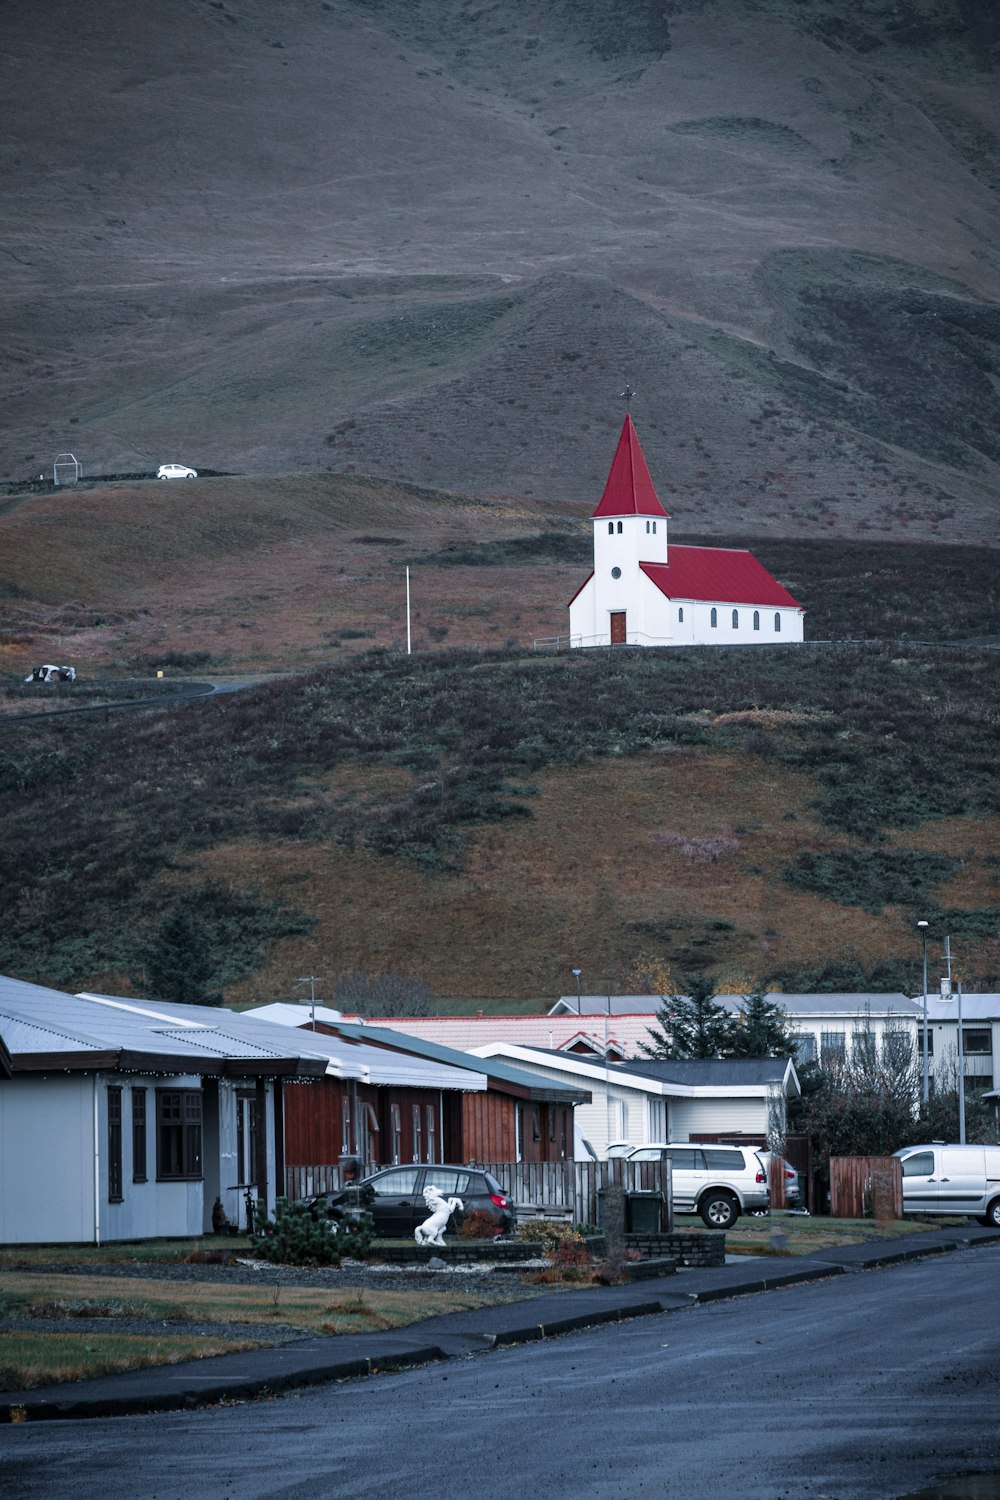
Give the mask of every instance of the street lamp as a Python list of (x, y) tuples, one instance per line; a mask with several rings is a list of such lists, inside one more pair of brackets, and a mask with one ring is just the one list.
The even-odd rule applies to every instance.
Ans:
[(926, 1113), (929, 1103), (929, 1070), (928, 1047), (928, 995), (927, 972), (927, 939), (928, 921), (917, 921), (917, 927), (920, 932), (922, 945), (923, 989), (923, 1101)]
[(581, 983), (581, 978), (582, 970), (579, 968), (573, 968), (571, 971), (575, 979), (576, 983), (578, 1003), (578, 1015), (582, 1014)]

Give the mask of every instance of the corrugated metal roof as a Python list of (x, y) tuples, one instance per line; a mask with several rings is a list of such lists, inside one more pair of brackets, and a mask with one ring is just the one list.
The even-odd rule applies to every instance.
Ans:
[[(539, 1077), (519, 1070), (495, 1059), (476, 1057), (474, 1063), (494, 1083), (510, 1085), (514, 1090), (531, 1098), (540, 1098), (573, 1104), (589, 1102), (590, 1096), (588, 1091), (548, 1082), (541, 1089)], [(451, 1048), (441, 1046), (423, 1038), (380, 1027), (358, 1026), (340, 1023), (340, 1029), (344, 1035), (362, 1037), (362, 1033), (387, 1046), (410, 1048), (423, 1056), (458, 1065), (470, 1065), (474, 1060)]]
[(75, 1055), (78, 1067), (100, 1054), (100, 1066), (114, 1066), (114, 1058), (127, 1056), (129, 1067), (141, 1066), (144, 1056), (158, 1072), (168, 1065), (175, 1071), (198, 1072), (210, 1061), (217, 1072), (219, 1061), (254, 1065), (247, 1070), (257, 1074), (273, 1068), (318, 1077), (326, 1068), (324, 1055), (287, 1035), (277, 1039), (271, 1028), (220, 1007), (173, 1006), (161, 1002), (82, 994), (74, 996), (0, 975), (0, 1034), (17, 1070), (18, 1059), (58, 1057), (68, 1062)]
[[(468, 1066), (460, 1067), (415, 1056), (389, 1052), (353, 1039), (347, 1039), (319, 1032), (307, 1032), (310, 1047), (329, 1052), (332, 1061), (341, 1063), (345, 1076), (357, 1076), (360, 1080), (376, 1085), (437, 1088), (475, 1092), (486, 1091), (487, 1085), (485, 1074)], [(313, 1015), (319, 1025), (341, 1025), (341, 1013), (320, 1006), (314, 1007), (276, 1002), (244, 1013), (268, 1024), (294, 1028), (308, 1028)]]
[(641, 570), (667, 598), (676, 601), (718, 602), (732, 605), (801, 608), (793, 597), (748, 550), (670, 545), (667, 563), (639, 562)]

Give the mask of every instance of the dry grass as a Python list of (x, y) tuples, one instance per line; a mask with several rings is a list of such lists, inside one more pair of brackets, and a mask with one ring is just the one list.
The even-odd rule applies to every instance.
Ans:
[[(347, 1286), (337, 1290), (261, 1284), (256, 1286), (190, 1282), (175, 1284), (153, 1279), (51, 1274), (27, 1271), (7, 1271), (0, 1274), (0, 1319), (52, 1319), (52, 1330), (17, 1331), (0, 1326), (0, 1389), (12, 1390), (204, 1357), (256, 1347), (264, 1340), (242, 1333), (234, 1338), (185, 1331), (184, 1325), (229, 1324), (270, 1330), (285, 1327), (332, 1335), (397, 1328), (435, 1315), (480, 1307), (492, 1299), (472, 1292), (384, 1292)], [(175, 1324), (176, 1331), (155, 1333), (73, 1332), (65, 1323), (78, 1319), (123, 1319)]]
[(0, 1390), (9, 1391), (31, 1389), (41, 1385), (91, 1378), (240, 1351), (256, 1347), (258, 1342), (247, 1338), (233, 1339), (180, 1334), (153, 1334), (149, 1335), (89, 1333), (85, 1335), (55, 1333), (11, 1332), (0, 1330)]
[[(902, 1240), (931, 1228), (945, 1228), (966, 1223), (963, 1219), (937, 1218), (925, 1221), (912, 1217), (879, 1225), (870, 1219), (839, 1219), (822, 1216), (808, 1217), (775, 1213), (770, 1216), (743, 1216), (726, 1235), (726, 1253), (751, 1255), (776, 1254), (789, 1256), (806, 1255), (885, 1238)], [(678, 1221), (678, 1228), (688, 1227), (688, 1220), (684, 1217)]]

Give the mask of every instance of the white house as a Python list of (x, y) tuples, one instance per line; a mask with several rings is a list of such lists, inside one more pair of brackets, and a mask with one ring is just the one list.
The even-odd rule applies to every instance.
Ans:
[(609, 1064), (578, 1055), (547, 1052), (506, 1042), (477, 1046), (474, 1056), (507, 1058), (523, 1070), (564, 1084), (573, 1082), (590, 1090), (591, 1101), (576, 1107), (576, 1159), (588, 1159), (585, 1139), (602, 1159), (613, 1141), (637, 1145), (666, 1140), (682, 1141), (712, 1135), (767, 1136), (770, 1124), (784, 1124), (786, 1100), (800, 1091), (793, 1063), (786, 1059), (686, 1060), (682, 1061), (634, 1060), (624, 1064)]
[(13, 979), (0, 978), (0, 1244), (89, 1243), (157, 1237), (197, 1236), (212, 1229), (213, 1204), (219, 1197), (231, 1221), (239, 1220), (244, 1192), (236, 1184), (255, 1183), (256, 1197), (270, 1209), (284, 1188), (282, 1081), (311, 1080), (325, 1075), (329, 1058), (313, 1053), (307, 1038), (220, 1009), (91, 995), (71, 995)]
[(786, 644), (803, 641), (803, 608), (748, 550), (668, 545), (667, 516), (653, 486), (630, 414), (626, 415), (604, 492), (593, 517), (594, 570), (569, 602), (570, 645), (577, 647), (624, 644), (645, 646)]

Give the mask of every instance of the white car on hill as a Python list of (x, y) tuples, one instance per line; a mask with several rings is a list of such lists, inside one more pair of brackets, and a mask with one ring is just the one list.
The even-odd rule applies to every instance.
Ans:
[(197, 470), (180, 464), (168, 463), (160, 465), (156, 477), (161, 480), (168, 479), (197, 478)]

